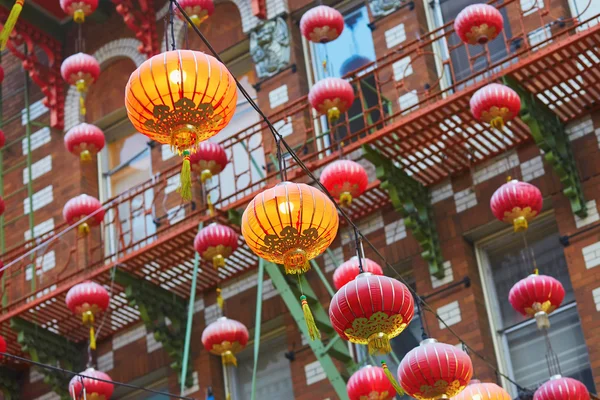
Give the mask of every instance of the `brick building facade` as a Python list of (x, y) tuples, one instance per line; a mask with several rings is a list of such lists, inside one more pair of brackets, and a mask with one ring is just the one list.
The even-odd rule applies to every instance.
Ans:
[[(472, 355), (476, 378), (500, 383), (516, 397), (516, 387), (495, 375), (495, 367), (530, 388), (546, 380), (543, 342), (535, 335), (531, 324), (512, 315), (505, 295), (509, 287), (537, 266), (559, 276), (568, 292), (564, 305), (553, 317), (552, 339), (565, 373), (585, 382), (593, 394), (600, 385), (600, 345), (595, 340), (600, 332), (600, 221), (600, 115), (596, 104), (584, 105), (586, 96), (599, 94), (586, 83), (598, 81), (600, 51), (596, 45), (582, 48), (581, 73), (576, 80), (557, 76), (546, 96), (558, 98), (579, 93), (565, 101), (580, 107), (564, 120), (587, 207), (587, 218), (575, 216), (557, 173), (532, 140), (505, 147), (501, 138), (481, 133), (483, 139), (471, 142), (467, 133), (462, 140), (471, 154), (466, 166), (442, 180), (427, 184), (443, 261), (444, 279), (431, 276), (420, 246), (401, 216), (387, 200), (360, 214), (358, 227), (395, 268), (384, 273), (405, 278), (460, 337), (486, 359)], [(521, 60), (560, 50), (566, 35), (590, 32), (600, 35), (596, 19), (600, 4), (578, 0), (506, 0), (502, 9), (511, 48), (489, 51), (500, 59), (477, 64), (484, 57), (455, 51), (450, 22), (461, 8), (476, 1), (400, 1), (342, 2), (334, 5), (346, 16), (346, 56), (357, 55), (378, 63), (344, 70), (358, 85), (364, 103), (357, 117), (333, 134), (305, 105), (308, 89), (322, 74), (321, 62), (327, 59), (328, 75), (343, 76), (339, 49), (319, 47), (303, 39), (297, 25), (303, 13), (315, 4), (306, 1), (266, 0), (266, 21), (254, 16), (250, 0), (216, 2), (214, 13), (200, 29), (287, 140), (317, 173), (322, 167), (317, 156), (319, 146), (329, 146), (339, 132), (363, 129), (366, 135), (386, 128), (368, 118), (412, 118), (436, 135), (457, 133), (468, 118), (464, 107), (450, 101), (505, 69), (515, 74)], [(137, 50), (142, 43), (110, 2), (103, 2), (101, 19), (89, 19), (82, 28), (86, 52), (98, 58), (103, 73), (86, 95), (87, 121), (104, 129), (108, 144), (97, 163), (84, 164), (63, 149), (63, 130), (51, 127), (50, 112), (43, 104), (44, 92), (25, 75), (20, 61), (11, 51), (1, 54), (5, 74), (2, 111), (7, 145), (2, 153), (2, 182), (7, 208), (3, 221), (4, 264), (31, 248), (31, 236), (41, 242), (65, 228), (61, 212), (65, 201), (83, 192), (108, 201), (147, 181), (149, 188), (122, 202), (126, 228), (119, 232), (137, 253), (196, 217), (193, 206), (181, 206), (174, 190), (180, 160), (165, 146), (148, 144), (135, 133), (124, 112), (123, 90), (130, 75), (147, 57)], [(262, 393), (288, 393), (294, 400), (339, 398), (269, 277), (263, 281), (261, 360)], [(113, 221), (83, 241), (70, 232), (54, 245), (36, 252), (34, 263), (19, 261), (4, 276), (3, 318), (32, 303), (31, 314), (53, 302), (52, 294), (61, 284), (118, 259), (108, 243), (119, 214), (107, 214)], [(106, 323), (111, 333), (100, 338), (96, 357), (97, 367), (118, 381), (179, 393), (179, 385), (168, 354), (142, 322), (135, 308), (128, 308), (125, 294), (114, 302), (123, 311)], [(266, 175), (270, 184), (276, 180), (275, 142), (256, 116), (239, 115), (220, 137), (241, 169), (222, 176), (209, 190), (218, 205), (241, 204), (244, 196), (257, 191)], [(509, 175), (540, 187), (544, 197), (544, 211), (527, 235), (532, 252), (523, 251), (523, 239), (493, 217), (488, 200)], [(217, 399), (225, 399), (224, 371), (218, 358), (204, 351), (199, 338), (205, 326), (221, 315), (213, 288), (197, 293), (191, 350), (194, 385), (183, 394), (203, 399), (209, 386)], [(244, 323), (254, 336), (257, 272), (251, 267), (222, 283), (227, 315)], [(16, 366), (23, 399), (59, 399), (43, 381), (41, 370)], [(336, 263), (355, 255), (347, 227), (342, 227), (330, 251), (317, 260), (330, 282)], [(277, 42), (276, 33), (263, 31), (273, 25), (288, 37), (266, 51), (274, 51), (276, 71), (267, 74), (253, 57), (258, 35), (271, 34), (268, 44)], [(253, 362), (250, 343), (230, 384), (236, 400), (245, 399)], [(178, 47), (207, 51), (199, 38), (180, 21), (175, 21), (174, 33)], [(428, 335), (456, 346), (460, 341), (430, 313), (424, 313)], [(163, 20), (168, 11), (168, 1), (155, 0), (151, 11), (157, 31), (157, 48), (165, 49)], [(68, 89), (64, 105), (64, 130), (80, 121), (77, 91)], [(416, 322), (413, 330), (403, 333), (394, 347), (399, 357), (420, 339)], [(340, 140), (353, 151), (344, 152), (366, 166), (371, 182), (377, 182), (375, 167), (351, 143)], [(63, 58), (74, 52), (76, 27), (64, 22)], [(314, 272), (307, 277), (326, 310), (331, 296)], [(42, 323), (42, 327), (61, 336), (71, 326), (59, 319)], [(446, 102), (449, 117), (434, 126), (428, 120), (441, 102)], [(253, 171), (249, 159), (239, 155), (239, 136), (262, 172)], [(22, 139), (27, 125), (24, 88), (28, 88), (31, 140)], [(119, 387), (114, 398), (145, 398), (143, 394)], [(146, 266), (153, 279), (165, 283), (171, 279)], [(426, 158), (439, 149), (425, 146), (416, 158)], [(418, 161), (409, 161), (405, 170), (419, 174)], [(413, 124), (396, 139), (409, 141)], [(31, 148), (31, 169), (22, 166)], [(456, 58), (475, 57), (467, 67)], [(368, 246), (366, 256), (382, 264)], [(470, 283), (445, 289), (467, 277)], [(202, 202), (199, 188), (193, 200)]]

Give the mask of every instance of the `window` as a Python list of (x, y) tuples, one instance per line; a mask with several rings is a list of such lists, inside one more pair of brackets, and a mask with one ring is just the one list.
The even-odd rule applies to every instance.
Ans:
[[(513, 310), (507, 299), (510, 289), (516, 282), (529, 274), (534, 268), (530, 260), (534, 259), (541, 273), (555, 277), (564, 285), (566, 293), (562, 306), (551, 315), (550, 320), (552, 325), (548, 333), (554, 350), (559, 358), (562, 374), (583, 381), (591, 392), (595, 392), (589, 361), (587, 347), (585, 343), (575, 303), (574, 295), (562, 246), (559, 243), (559, 236), (554, 219), (550, 216), (535, 221), (528, 230), (526, 238), (530, 248), (529, 252), (524, 249), (524, 242), (520, 235), (509, 233), (484, 241), (476, 247), (492, 328), (495, 333), (496, 352), (502, 371), (525, 387), (534, 387), (550, 378), (544, 355), (546, 351), (545, 339), (538, 331), (534, 320), (525, 318)], [(516, 395), (516, 389), (510, 384), (509, 389)]]
[(598, 23), (598, 17), (600, 14), (600, 3), (594, 0), (569, 0), (569, 5), (571, 10), (571, 14), (573, 17), (577, 17), (579, 21), (585, 21), (591, 18), (596, 17), (588, 23), (581, 26), (580, 29), (586, 29)]
[[(287, 351), (286, 335), (280, 335), (269, 340), (265, 340), (261, 341), (258, 362), (256, 385), (256, 398), (261, 399), (294, 400), (294, 395), (291, 378), (290, 361), (284, 356)], [(232, 378), (232, 383), (230, 387), (232, 392), (232, 400), (246, 400), (251, 398), (253, 367), (253, 346), (249, 346), (237, 356), (238, 362), (238, 368), (229, 368), (229, 373)]]
[[(460, 38), (454, 33), (448, 37), (447, 46), (443, 51), (445, 59), (450, 58), (452, 65), (453, 73), (452, 75), (456, 82), (463, 81), (478, 72), (486, 69), (490, 63), (493, 64), (507, 57), (508, 51), (505, 42), (505, 36), (509, 41), (512, 35), (506, 8), (501, 8), (500, 11), (504, 19), (504, 30), (496, 39), (483, 46), (462, 45)], [(434, 19), (437, 26), (442, 26), (449, 22), (453, 21), (460, 12), (466, 7), (470, 5), (483, 2), (476, 0), (435, 0), (429, 3), (433, 10)], [(445, 74), (451, 72), (446, 69)], [(488, 59), (488, 50), (489, 52), (489, 62)]]

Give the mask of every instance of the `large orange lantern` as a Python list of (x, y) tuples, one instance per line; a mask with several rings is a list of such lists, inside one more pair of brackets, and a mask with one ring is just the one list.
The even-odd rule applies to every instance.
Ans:
[(470, 108), (473, 115), (477, 120), (489, 124), (496, 129), (503, 129), (504, 125), (519, 115), (521, 107), (521, 103), (520, 98), (514, 90), (504, 85), (493, 83), (483, 87), (474, 93), (470, 101)]
[(585, 385), (579, 381), (571, 378), (555, 375), (547, 382), (537, 389), (532, 400), (590, 400), (590, 395)]
[(473, 368), (471, 359), (465, 352), (450, 344), (439, 343), (434, 339), (426, 339), (417, 347), (407, 353), (399, 365), (398, 374), (399, 381), (406, 394), (419, 400), (434, 400), (451, 398), (463, 391), (473, 374)]
[(377, 276), (370, 273), (364, 272), (341, 288), (332, 298), (329, 309), (329, 317), (333, 327), (342, 338), (356, 344), (366, 344), (371, 354), (377, 353), (384, 354), (391, 352), (390, 340), (400, 334), (411, 321), (414, 315), (414, 301), (410, 290), (402, 283), (395, 279), (384, 276)]
[(215, 58), (202, 52), (187, 50), (174, 50), (159, 54), (147, 60), (132, 73), (125, 90), (125, 105), (129, 117), (135, 129), (157, 142), (170, 145), (173, 150), (184, 156), (184, 161), (179, 192), (185, 200), (191, 200), (191, 179), (190, 154), (196, 151), (199, 143), (214, 136), (228, 124), (236, 110), (237, 90), (235, 80), (224, 65)]
[(321, 174), (319, 180), (331, 195), (339, 201), (340, 205), (347, 207), (351, 204), (353, 199), (364, 193), (368, 185), (368, 174), (362, 165), (352, 160), (338, 160), (328, 165)]
[(205, 329), (202, 334), (201, 340), (206, 350), (215, 355), (221, 356), (223, 365), (232, 365), (237, 366), (237, 361), (235, 354), (243, 350), (249, 339), (249, 333), (247, 329), (241, 322), (225, 317), (220, 317), (214, 322), (208, 325)]
[(536, 269), (536, 273), (532, 274), (516, 283), (510, 290), (508, 298), (513, 308), (522, 315), (528, 317), (534, 316), (539, 329), (547, 329), (550, 327), (549, 314), (560, 306), (565, 296), (565, 291), (563, 285), (556, 279), (550, 276), (543, 275), (539, 275)]
[(477, 380), (471, 380), (466, 388), (456, 396), (451, 398), (454, 400), (511, 400), (511, 396), (501, 387), (493, 383), (482, 383)]
[(494, 192), (490, 200), (490, 208), (496, 218), (501, 221), (512, 224), (515, 232), (520, 232), (526, 230), (530, 221), (534, 218), (541, 212), (543, 204), (543, 198), (541, 192), (536, 186), (513, 179), (504, 184)]
[(503, 18), (500, 12), (494, 7), (487, 4), (473, 4), (462, 10), (457, 16), (454, 23), (454, 28), (457, 34), (464, 43), (472, 45), (479, 44), (483, 45), (496, 38), (503, 31)]
[(65, 299), (66, 304), (73, 314), (81, 316), (83, 325), (90, 328), (90, 349), (96, 349), (96, 341), (94, 329), (94, 322), (99, 313), (103, 312), (109, 307), (110, 297), (106, 289), (102, 286), (94, 282), (86, 281), (72, 287), (68, 292)]

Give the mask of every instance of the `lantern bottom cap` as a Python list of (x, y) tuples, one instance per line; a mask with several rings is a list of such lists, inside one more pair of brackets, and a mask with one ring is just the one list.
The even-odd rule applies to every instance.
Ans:
[(549, 315), (544, 311), (540, 311), (536, 313), (535, 314), (535, 318), (537, 325), (538, 329), (541, 330), (549, 329), (550, 327)]
[(381, 355), (387, 354), (391, 352), (391, 346), (389, 338), (387, 334), (380, 332), (371, 335), (368, 339), (368, 348), (370, 354), (383, 354)]
[(516, 217), (513, 221), (514, 232), (520, 232), (524, 231), (528, 229), (528, 223), (527, 219), (523, 216)]
[(298, 274), (307, 272), (310, 268), (306, 252), (302, 249), (293, 249), (287, 251), (283, 256), (284, 266), (286, 274)]

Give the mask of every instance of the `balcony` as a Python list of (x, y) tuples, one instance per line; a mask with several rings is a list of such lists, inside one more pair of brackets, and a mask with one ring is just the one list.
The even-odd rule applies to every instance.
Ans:
[[(390, 51), (375, 62), (347, 75), (358, 95), (351, 110), (331, 127), (311, 110), (305, 97), (296, 100), (269, 118), (281, 130), (289, 123), (295, 132), (304, 132), (308, 140), (296, 147), (297, 155), (314, 171), (343, 155), (360, 159), (362, 145), (370, 145), (390, 159), (410, 176), (427, 187), (459, 174), (504, 152), (532, 140), (528, 126), (519, 119), (500, 131), (492, 130), (474, 120), (468, 106), (470, 95), (485, 84), (508, 75), (547, 105), (565, 123), (598, 108), (600, 95), (600, 30), (599, 15), (585, 22), (572, 19), (554, 20), (551, 15), (522, 11), (519, 0), (506, 0), (501, 6), (510, 17), (511, 34), (499, 37), (501, 52), (492, 54), (459, 44), (452, 46), (453, 27), (448, 24)], [(21, 355), (15, 332), (10, 329), (10, 319), (18, 316), (76, 342), (86, 340), (88, 332), (64, 305), (65, 293), (76, 283), (91, 279), (112, 288), (112, 301), (104, 328), (98, 332), (99, 341), (139, 321), (139, 312), (127, 304), (124, 288), (112, 281), (111, 271), (117, 267), (186, 298), (189, 294), (194, 254), (192, 243), (200, 223), (208, 223), (209, 219), (198, 186), (193, 203), (182, 204), (172, 187), (180, 172), (178, 166), (159, 173), (151, 180), (107, 202), (104, 226), (86, 238), (77, 237), (75, 230), (66, 231), (66, 225), (57, 226), (54, 232), (9, 250), (3, 258), (5, 265), (14, 262), (10, 272), (26, 274), (32, 259), (43, 269), (43, 255), (53, 250), (65, 256), (57, 260), (58, 279), (50, 283), (34, 272), (30, 289), (13, 283), (7, 286), (0, 323), (0, 332), (10, 345), (9, 352)], [(279, 180), (279, 172), (263, 149), (273, 145), (266, 124), (260, 122), (222, 141), (231, 161), (226, 171), (214, 179), (208, 190), (221, 222), (226, 223), (229, 210), (240, 210), (259, 192)], [(198, 290), (204, 291), (255, 267), (257, 259), (240, 238), (240, 248), (227, 262), (226, 268), (217, 272), (207, 263), (200, 264)], [(354, 219), (360, 219), (387, 205), (390, 201), (376, 179), (361, 198), (355, 200), (347, 213)], [(423, 90), (418, 89), (403, 62), (409, 56), (414, 68), (429, 68), (435, 79)], [(308, 181), (303, 171), (288, 158), (287, 173), (289, 180)], [(411, 105), (400, 110), (398, 99), (409, 93), (414, 96)], [(545, 39), (533, 41), (530, 32), (551, 32)], [(469, 62), (459, 70), (454, 61), (459, 55)], [(27, 253), (34, 244), (41, 245), (34, 254)], [(145, 200), (149, 192), (152, 201)]]

